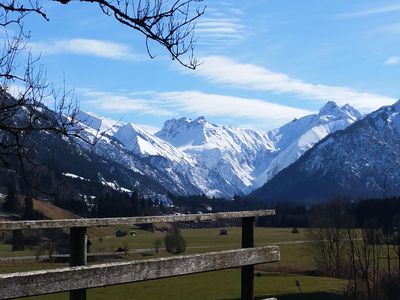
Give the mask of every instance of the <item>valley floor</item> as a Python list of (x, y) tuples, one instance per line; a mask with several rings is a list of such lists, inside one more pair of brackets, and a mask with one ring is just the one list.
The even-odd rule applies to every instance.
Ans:
[[(291, 228), (256, 228), (255, 239), (258, 246), (275, 243), (279, 244), (281, 252), (281, 262), (256, 266), (256, 273), (261, 276), (255, 276), (255, 291), (256, 299), (261, 299), (268, 296), (280, 299), (317, 299), (321, 300), (338, 299), (348, 299), (341, 296), (346, 285), (346, 280), (314, 276), (315, 265), (309, 247), (307, 231), (301, 229), (299, 234), (291, 234)], [(88, 299), (116, 299), (120, 300), (133, 299), (239, 299), (240, 293), (240, 269), (219, 271), (144, 282), (88, 290)], [(224, 236), (219, 235), (219, 228), (190, 229), (183, 229), (182, 233), (187, 243), (187, 250), (184, 254), (204, 252), (240, 247), (241, 229), (236, 227), (227, 228), (229, 235)], [(128, 247), (131, 253), (123, 254), (124, 259), (137, 259), (150, 258), (141, 254), (135, 253), (134, 249), (153, 249), (154, 242), (157, 238), (163, 240), (164, 233), (145, 231), (135, 228), (136, 235), (118, 238), (111, 236), (89, 236), (92, 243), (91, 252), (108, 252), (121, 247)], [(61, 267), (65, 264), (31, 260), (31, 261), (0, 262), (0, 273)], [(10, 253), (25, 256), (34, 255), (29, 251), (11, 253), (9, 245), (0, 244), (0, 257), (10, 257)], [(61, 293), (47, 296), (32, 297), (27, 299), (68, 299), (68, 293)], [(156, 254), (151, 257), (157, 257), (170, 255), (163, 250)], [(296, 287), (295, 280), (300, 281), (301, 291)], [(129, 230), (129, 228), (120, 227), (113, 230), (121, 229)]]

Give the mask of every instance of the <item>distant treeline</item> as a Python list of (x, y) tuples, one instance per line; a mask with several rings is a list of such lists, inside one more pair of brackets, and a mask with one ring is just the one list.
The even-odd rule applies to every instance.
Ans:
[[(354, 201), (343, 199), (338, 199), (315, 204), (309, 204), (290, 202), (267, 203), (241, 196), (235, 196), (231, 199), (217, 198), (210, 198), (205, 195), (179, 196), (168, 194), (168, 198), (174, 203), (173, 207), (168, 206), (157, 198), (157, 192), (153, 197), (145, 196), (139, 191), (128, 193), (114, 190), (97, 182), (84, 182), (80, 179), (66, 178), (59, 178), (46, 168), (38, 169), (37, 175), (47, 183), (46, 190), (53, 191), (46, 194), (24, 184), (15, 173), (1, 170), (0, 191), (7, 196), (1, 205), (3, 209), (23, 215), (26, 204), (21, 200), (25, 197), (46, 198), (58, 206), (64, 208), (84, 217), (111, 217), (134, 216), (167, 214), (176, 212), (183, 213), (199, 213), (267, 209), (276, 209), (276, 216), (264, 218), (259, 218), (257, 222), (259, 226), (280, 227), (312, 227), (316, 225), (316, 220), (325, 212), (345, 216), (337, 225), (342, 226), (362, 227), (368, 221), (373, 220), (381, 228), (393, 227), (392, 221), (395, 217), (400, 215), (400, 198), (396, 197), (385, 199), (369, 199)], [(24, 197), (16, 197), (17, 194)]]
[(259, 226), (296, 227), (313, 227), (319, 223), (320, 216), (335, 216), (334, 225), (341, 227), (346, 227), (361, 228), (368, 222), (373, 221), (377, 227), (388, 230), (392, 230), (397, 218), (400, 218), (400, 198), (390, 198), (386, 199), (367, 199), (355, 201), (351, 201), (346, 199), (337, 199), (308, 206), (303, 204), (290, 203), (285, 202), (272, 205), (276, 210), (276, 216), (268, 218), (263, 218), (258, 221)]
[(344, 220), (339, 220), (339, 226), (348, 226), (361, 228), (367, 221), (373, 220), (380, 228), (389, 227), (393, 227), (392, 221), (396, 216), (400, 216), (400, 198), (396, 197), (385, 199), (367, 199), (354, 201), (346, 199), (332, 199), (334, 200), (309, 205), (301, 203), (289, 202), (265, 203), (244, 197), (236, 196), (231, 200), (219, 198), (209, 198), (204, 195), (199, 196), (181, 197), (170, 195), (171, 198), (178, 207), (182, 207), (188, 212), (196, 212), (200, 211), (205, 212), (207, 207), (213, 211), (234, 211), (264, 209), (276, 209), (276, 216), (257, 219), (258, 226), (279, 227), (313, 227), (321, 214), (342, 215)]
[(71, 198), (63, 200), (56, 199), (55, 204), (86, 217), (110, 217), (166, 214), (175, 212), (186, 213), (199, 213), (267, 209), (276, 209), (276, 215), (272, 217), (258, 218), (257, 225), (267, 227), (314, 227), (320, 215), (334, 215), (343, 217), (335, 221), (337, 226), (347, 226), (360, 228), (367, 222), (373, 220), (381, 228), (393, 227), (392, 220), (400, 215), (400, 198), (376, 199), (369, 199), (354, 201), (339, 199), (311, 205), (289, 202), (269, 203), (269, 204), (252, 201), (243, 197), (235, 197), (231, 200), (220, 198), (209, 198), (204, 195), (185, 197), (176, 196), (171, 194), (167, 196), (174, 202), (174, 207), (166, 207), (163, 202), (153, 199), (146, 199), (136, 192), (130, 194), (107, 190), (102, 193), (95, 199), (91, 200), (91, 207), (87, 206), (83, 197), (71, 201)]

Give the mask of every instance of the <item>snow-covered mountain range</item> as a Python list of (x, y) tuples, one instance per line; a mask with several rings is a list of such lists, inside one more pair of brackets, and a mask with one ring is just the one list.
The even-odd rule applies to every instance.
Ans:
[(349, 197), (354, 199), (376, 197), (378, 198), (396, 196), (400, 194), (400, 138), (400, 101), (393, 105), (384, 107), (366, 116), (343, 131), (338, 131), (323, 139), (293, 164), (278, 174), (261, 188), (250, 195), (255, 198), (266, 201), (316, 201), (341, 197)]
[(203, 116), (193, 120), (186, 118), (167, 120), (160, 131), (153, 134), (131, 123), (122, 124), (88, 113), (80, 112), (79, 117), (88, 135), (94, 135), (100, 131), (106, 130), (106, 134), (102, 137), (95, 147), (83, 146), (99, 155), (118, 162), (139, 172), (144, 172), (135, 165), (138, 156), (148, 165), (156, 169), (164, 177), (165, 188), (180, 194), (194, 194), (203, 193), (209, 196), (231, 197), (235, 194), (246, 194), (261, 186), (275, 176), (280, 171), (294, 162), (328, 134), (344, 129), (357, 120), (361, 118), (361, 114), (349, 105), (339, 107), (333, 102), (329, 102), (316, 114), (307, 116), (294, 120), (279, 128), (264, 132), (218, 125), (210, 123)]
[(294, 162), (308, 150), (312, 148), (319, 141), (331, 133), (344, 129), (362, 117), (361, 113), (347, 104), (339, 108), (335, 102), (330, 101), (321, 108), (318, 114), (306, 116), (302, 118), (293, 120), (293, 121), (277, 129), (269, 131), (268, 135), (280, 151), (278, 155), (272, 160), (267, 168), (255, 181), (255, 187), (260, 187), (271, 179), (282, 170)]

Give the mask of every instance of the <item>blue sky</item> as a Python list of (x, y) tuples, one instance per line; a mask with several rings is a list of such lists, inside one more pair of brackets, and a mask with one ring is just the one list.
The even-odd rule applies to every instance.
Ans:
[(205, 0), (206, 12), (198, 21), (196, 34), (199, 39), (195, 54), (203, 63), (196, 71), (189, 70), (170, 60), (165, 50), (155, 45), (151, 45), (151, 51), (157, 56), (154, 60), (148, 57), (142, 35), (125, 27), (110, 17), (103, 15), (98, 7), (92, 4), (72, 3), (65, 5), (49, 2), (45, 6), (50, 22), (33, 15), (24, 21), (32, 36), (30, 43), (33, 52), (41, 55), (41, 62), (47, 69), (48, 80), (60, 85), (65, 78), (68, 87), (74, 89), (82, 109), (125, 122), (133, 122), (151, 129), (160, 128), (166, 119), (181, 117), (195, 118), (202, 115), (214, 123), (264, 130), (279, 126), (297, 117), (315, 112), (329, 99), (341, 104), (349, 103), (364, 113), (395, 102), (399, 95), (400, 61), (400, 5), (399, 1), (339, 0), (287, 0), (209, 1)]

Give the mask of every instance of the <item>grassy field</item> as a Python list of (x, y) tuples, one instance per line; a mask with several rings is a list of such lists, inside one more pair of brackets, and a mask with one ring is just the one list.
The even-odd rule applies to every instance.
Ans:
[(5, 263), (0, 262), (0, 274), (3, 273), (21, 272), (29, 270), (30, 271), (38, 270), (55, 268), (59, 268), (67, 266), (67, 264), (59, 263), (55, 263), (30, 261), (31, 262), (15, 263)]
[[(92, 289), (88, 291), (88, 299), (104, 300), (113, 299), (123, 300), (134, 299), (141, 299), (145, 300), (156, 299), (194, 300), (207, 299), (240, 299), (240, 271), (235, 269), (222, 271), (198, 274), (159, 280), (101, 288)], [(270, 273), (255, 278), (255, 294), (258, 300), (270, 296), (278, 297), (278, 299), (316, 299), (320, 300), (337, 299), (346, 299), (338, 296), (345, 285), (345, 281), (331, 278), (315, 277), (299, 275)], [(59, 293), (61, 294), (27, 298), (23, 299), (64, 300), (68, 299), (68, 294), (64, 293)], [(295, 285), (296, 280), (300, 281), (303, 295), (301, 294)]]
[[(263, 266), (262, 270), (269, 271), (308, 271), (316, 268), (313, 257), (309, 250), (309, 243), (303, 242), (307, 240), (307, 231), (300, 229), (299, 234), (291, 234), (291, 228), (256, 228), (255, 233), (256, 246), (261, 246), (278, 243), (281, 251), (281, 261)], [(187, 247), (187, 254), (238, 248), (241, 248), (241, 228), (237, 227), (228, 228), (228, 235), (224, 236), (219, 235), (219, 228), (189, 229), (183, 229), (182, 234), (186, 241)], [(91, 248), (91, 252), (108, 252), (119, 247), (123, 248), (127, 245), (130, 250), (134, 249), (153, 248), (155, 239), (159, 239), (163, 241), (164, 233), (158, 232), (152, 233), (148, 231), (136, 230), (136, 236), (127, 236), (119, 238), (111, 237), (101, 239), (97, 238), (91, 239), (92, 244)], [(162, 251), (156, 256), (163, 256), (166, 254)]]
[[(279, 244), (281, 251), (281, 261), (276, 263), (269, 264), (265, 269), (271, 271), (285, 271), (290, 266), (294, 270), (308, 270), (314, 268), (314, 261), (309, 249), (309, 244), (301, 242), (307, 239), (307, 235), (306, 230), (300, 229), (300, 233), (296, 234), (291, 234), (291, 228), (256, 228), (255, 233), (256, 246), (260, 246), (277, 243)], [(219, 235), (219, 228), (187, 229), (182, 229), (182, 234), (185, 238), (187, 247), (186, 254), (199, 253), (229, 249), (240, 248), (241, 242), (241, 228), (237, 227), (228, 228), (228, 235), (224, 236)], [(154, 232), (137, 229), (132, 229), (136, 232), (136, 236), (128, 236), (117, 238), (113, 236), (97, 237), (97, 236), (90, 238), (92, 245), (89, 252), (113, 252), (118, 248), (123, 248), (127, 246), (129, 250), (140, 249), (153, 249), (155, 240), (160, 239), (162, 242), (164, 238), (164, 233), (158, 231)], [(11, 245), (7, 244), (0, 244), (0, 257), (23, 256), (34, 255), (33, 251), (28, 250), (15, 252), (11, 252)], [(161, 249), (160, 253), (153, 256), (156, 257), (170, 255)], [(130, 257), (136, 259), (142, 258), (142, 256), (137, 254), (131, 254)], [(0, 264), (0, 272), (4, 272), (3, 268)], [(130, 228), (122, 228), (126, 230)]]
[[(188, 250), (198, 249), (200, 253), (202, 249), (210, 250), (219, 250), (233, 248), (240, 248), (241, 244), (241, 227), (232, 227), (228, 229), (228, 235), (223, 236), (219, 235), (219, 228), (189, 229), (182, 229), (182, 234), (186, 241)], [(159, 239), (163, 241), (164, 237), (164, 233), (160, 232), (153, 232), (135, 229), (130, 229), (136, 231), (136, 236), (128, 236), (117, 238), (112, 236), (104, 238), (91, 238), (92, 246), (91, 251), (96, 253), (100, 249), (110, 250), (127, 245), (129, 249), (146, 248), (153, 248), (155, 239)], [(292, 234), (290, 228), (256, 228), (255, 233), (256, 246), (261, 246), (275, 243), (303, 241), (307, 238), (306, 230), (302, 230), (297, 234)]]
[[(262, 272), (262, 277), (255, 277), (255, 293), (259, 299), (268, 296), (276, 296), (280, 299), (317, 299), (321, 300), (336, 299), (345, 299), (338, 296), (347, 284), (345, 280), (320, 277), (306, 276), (304, 272), (315, 269), (313, 257), (309, 250), (309, 243), (305, 243), (307, 236), (306, 230), (301, 229), (299, 234), (291, 234), (291, 228), (256, 228), (255, 235), (256, 244), (259, 246), (277, 243), (280, 247), (281, 253), (281, 261), (274, 263), (256, 266), (256, 271)], [(191, 275), (159, 280), (94, 289), (88, 291), (89, 299), (183, 299), (238, 299), (240, 295), (240, 273), (239, 269), (221, 271)], [(219, 228), (193, 229), (183, 229), (182, 233), (187, 243), (187, 250), (185, 254), (220, 250), (232, 248), (240, 248), (241, 238), (241, 228), (228, 228), (228, 236), (219, 236)], [(154, 233), (138, 229), (129, 229), (135, 231), (137, 235), (118, 238), (111, 236), (106, 236), (101, 238), (97, 236), (91, 237), (92, 246), (90, 252), (110, 252), (119, 247), (128, 246), (129, 250), (153, 248), (155, 239), (163, 240), (165, 234), (158, 231)], [(12, 263), (0, 263), (0, 273), (61, 267), (61, 264), (33, 262)], [(47, 300), (68, 299), (68, 294), (62, 293), (60, 294), (28, 298)], [(151, 257), (144, 257), (139, 254), (128, 254), (129, 258), (139, 259), (160, 257), (168, 254), (163, 250)], [(9, 251), (9, 245), (0, 245), (0, 257)], [(295, 285), (296, 280), (301, 281), (302, 295)], [(29, 252), (23, 251), (24, 256)]]
[(11, 249), (12, 248), (11, 244), (8, 244), (0, 243), (0, 258), (3, 257), (11, 257), (22, 256), (33, 255), (33, 251), (28, 250), (12, 252)]

